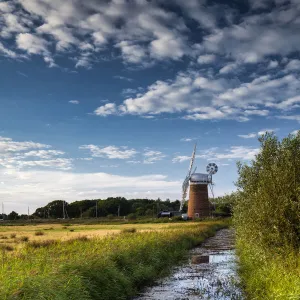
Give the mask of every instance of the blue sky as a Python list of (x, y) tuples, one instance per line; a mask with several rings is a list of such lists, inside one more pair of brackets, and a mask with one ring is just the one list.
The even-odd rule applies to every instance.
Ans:
[(186, 174), (194, 142), (198, 143), (196, 162), (198, 172), (204, 172), (207, 163), (213, 161), (219, 165), (219, 171), (215, 177), (215, 193), (220, 196), (235, 189), (233, 182), (237, 179), (236, 160), (250, 161), (258, 151), (258, 137), (266, 131), (273, 131), (281, 138), (299, 129), (300, 77), (299, 37), (300, 27), (300, 3), (296, 0), (253, 0), (236, 2), (195, 0), (184, 1), (140, 0), (87, 1), (72, 0), (12, 0), (0, 2), (0, 202), (4, 202), (7, 211), (26, 212), (29, 205), (32, 211), (54, 199), (64, 199), (68, 201), (116, 196), (180, 199), (182, 182)]

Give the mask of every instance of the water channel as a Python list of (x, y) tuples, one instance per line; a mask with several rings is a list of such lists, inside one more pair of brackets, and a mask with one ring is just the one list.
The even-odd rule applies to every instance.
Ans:
[(218, 299), (222, 300), (243, 299), (242, 293), (239, 287), (239, 282), (236, 270), (237, 269), (235, 252), (234, 247), (234, 232), (230, 229), (221, 229), (215, 236), (208, 239), (200, 246), (193, 249), (189, 252), (189, 257), (188, 262), (175, 268), (172, 275), (160, 281), (154, 286), (147, 289), (135, 299), (140, 300), (160, 299), (161, 300), (183, 300), (206, 299)]

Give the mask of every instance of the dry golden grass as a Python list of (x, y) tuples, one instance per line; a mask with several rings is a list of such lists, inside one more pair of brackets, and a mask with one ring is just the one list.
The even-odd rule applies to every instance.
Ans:
[[(134, 228), (139, 232), (156, 230), (156, 231), (177, 229), (176, 228), (194, 224), (191, 222), (182, 222), (178, 223), (165, 223), (129, 224), (107, 225), (96, 224), (88, 225), (76, 224), (72, 225), (60, 224), (41, 224), (37, 225), (35, 224), (23, 226), (0, 226), (0, 245), (10, 245), (16, 247), (16, 246), (20, 247), (25, 243), (20, 240), (21, 237), (28, 237), (30, 242), (31, 241), (59, 240), (63, 241), (68, 240), (82, 236), (85, 236), (89, 238), (98, 237), (104, 237), (108, 235), (120, 233), (121, 231)], [(203, 228), (207, 227), (209, 222), (196, 223)], [(37, 232), (43, 232), (43, 235), (36, 235)]]

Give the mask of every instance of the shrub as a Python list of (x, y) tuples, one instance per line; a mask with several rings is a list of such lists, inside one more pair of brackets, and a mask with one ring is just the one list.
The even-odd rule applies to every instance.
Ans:
[(135, 233), (137, 231), (136, 228), (126, 228), (122, 229), (121, 233)]
[(246, 165), (238, 164), (238, 168), (239, 178), (237, 184), (239, 191), (239, 195), (234, 208), (234, 219), (237, 229), (237, 234), (244, 239), (262, 247), (277, 247), (278, 249), (286, 245), (291, 246), (295, 249), (299, 249), (300, 245), (300, 132), (297, 137), (289, 136), (280, 142), (273, 134), (267, 134), (260, 138), (261, 148), (260, 152), (250, 165)]
[(43, 241), (33, 241), (28, 243), (27, 245), (28, 247), (37, 248), (48, 247), (58, 242), (54, 240), (45, 240)]
[(137, 216), (133, 213), (129, 213), (131, 214), (128, 214), (127, 218), (130, 220), (136, 220), (137, 218)]
[(13, 238), (11, 239), (16, 238), (16, 234), (15, 233), (11, 233), (13, 234), (10, 234), (10, 237)]
[(0, 250), (5, 251), (13, 251), (14, 249), (12, 246), (3, 244), (0, 244)]
[(27, 236), (22, 236), (21, 238), (20, 236), (20, 241), (23, 242), (28, 242), (29, 241), (29, 237)]
[(42, 231), (36, 231), (35, 234), (35, 236), (43, 236), (45, 233)]

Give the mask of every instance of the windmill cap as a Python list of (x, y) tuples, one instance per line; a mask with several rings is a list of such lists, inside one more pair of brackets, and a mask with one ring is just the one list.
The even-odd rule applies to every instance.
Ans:
[(212, 180), (211, 179), (209, 175), (207, 174), (199, 173), (195, 173), (191, 175), (190, 180), (191, 182), (208, 183)]

